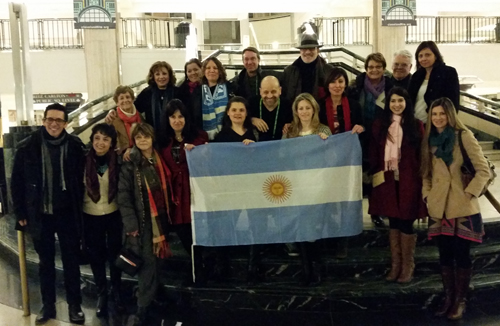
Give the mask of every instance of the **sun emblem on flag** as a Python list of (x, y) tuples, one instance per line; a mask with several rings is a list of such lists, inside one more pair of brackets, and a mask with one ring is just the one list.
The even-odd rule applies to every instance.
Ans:
[(265, 197), (270, 201), (276, 203), (282, 203), (287, 200), (290, 196), (292, 192), (292, 187), (291, 183), (289, 179), (281, 175), (275, 175), (268, 177), (265, 181), (263, 185), (263, 192)]

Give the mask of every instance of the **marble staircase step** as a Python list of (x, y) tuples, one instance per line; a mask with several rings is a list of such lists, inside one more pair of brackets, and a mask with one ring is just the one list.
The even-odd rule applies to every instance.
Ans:
[[(355, 247), (348, 250), (348, 256), (344, 259), (336, 259), (333, 251), (325, 247), (321, 253), (322, 271), (325, 278), (338, 278), (367, 276), (374, 277), (381, 277), (387, 273), (390, 267), (390, 253), (389, 248), (376, 247), (370, 248)], [(300, 277), (302, 269), (300, 257), (288, 257), (278, 245), (263, 253), (260, 268), (261, 273), (265, 275), (266, 279), (278, 282)], [(474, 270), (479, 270), (495, 268), (500, 268), (500, 260), (498, 256), (500, 249), (500, 240), (489, 239), (480, 245), (473, 245), (471, 252)], [(235, 279), (245, 282), (247, 276), (248, 256), (248, 248), (242, 247), (234, 247), (228, 250), (221, 251), (217, 249), (211, 251), (217, 255), (224, 255), (228, 256), (231, 273)], [(416, 248), (415, 254), (416, 274), (421, 275), (439, 273), (439, 258), (436, 246), (422, 246)], [(180, 250), (174, 252), (174, 256), (165, 262), (165, 268), (170, 271), (186, 275), (190, 272), (191, 260), (185, 253)]]
[[(442, 289), (440, 275), (436, 273), (427, 275), (416, 275), (412, 282), (405, 284), (401, 284), (385, 281), (384, 277), (374, 276), (368, 276), (325, 280), (317, 287), (305, 287), (298, 285), (297, 280), (289, 281), (262, 283), (252, 286), (232, 281), (210, 284), (204, 288), (182, 287), (182, 279), (176, 279), (176, 274), (167, 274), (163, 276), (164, 290), (171, 296), (188, 301), (190, 305), (207, 309), (247, 310), (264, 311), (307, 311), (313, 313), (342, 313), (359, 311), (417, 309), (434, 308), (439, 302)], [(481, 300), (485, 298), (498, 296), (500, 289), (499, 269), (493, 270), (483, 270), (475, 273), (472, 279), (469, 300)]]

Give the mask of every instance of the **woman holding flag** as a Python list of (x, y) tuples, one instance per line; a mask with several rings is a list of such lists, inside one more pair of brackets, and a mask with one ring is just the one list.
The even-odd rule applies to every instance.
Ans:
[[(319, 106), (313, 96), (308, 93), (302, 93), (297, 96), (292, 105), (293, 116), (293, 120), (288, 129), (287, 133), (283, 135), (283, 139), (307, 136), (312, 135), (318, 135), (325, 140), (332, 134), (328, 126), (320, 123), (319, 116)], [(319, 251), (315, 242), (299, 242), (298, 245), (303, 267), (303, 272), (301, 284), (306, 286), (312, 284), (319, 284), (321, 281), (321, 273)]]
[(389, 236), (392, 262), (391, 269), (386, 279), (403, 283), (410, 282), (412, 278), (414, 269), (414, 253), (417, 235), (413, 232), (413, 224), (416, 219), (427, 216), (427, 211), (421, 195), (422, 183), (421, 178), (417, 172), (420, 168), (420, 145), (424, 134), (423, 123), (414, 117), (414, 110), (408, 92), (399, 86), (390, 90), (381, 118), (374, 121), (372, 128), (372, 139), (370, 149), (370, 169), (373, 175), (373, 190), (369, 198), (369, 214), (388, 216), (390, 225), (390, 231)]
[(163, 259), (170, 257), (171, 253), (166, 237), (166, 231), (167, 225), (170, 220), (169, 211), (169, 203), (171, 174), (158, 152), (153, 148), (154, 136), (153, 126), (143, 123), (134, 128), (131, 136), (134, 141), (134, 146), (130, 153), (130, 161), (124, 163), (121, 169), (118, 191), (118, 202), (122, 216), (124, 232), (126, 236), (125, 244), (143, 259), (143, 263), (138, 272), (137, 311), (135, 318), (134, 325), (146, 325), (147, 310), (154, 298), (159, 287), (160, 267)]

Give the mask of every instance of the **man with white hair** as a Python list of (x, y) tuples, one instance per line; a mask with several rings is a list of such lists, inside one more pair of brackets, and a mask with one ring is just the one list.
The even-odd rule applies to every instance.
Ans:
[(404, 49), (397, 52), (394, 55), (392, 66), (392, 75), (391, 79), (394, 86), (402, 87), (407, 90), (410, 81), (411, 75), (410, 71), (412, 67), (412, 54), (408, 50)]

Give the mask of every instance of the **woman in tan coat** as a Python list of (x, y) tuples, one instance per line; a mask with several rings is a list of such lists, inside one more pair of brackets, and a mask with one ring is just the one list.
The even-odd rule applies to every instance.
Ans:
[[(467, 129), (457, 117), (454, 105), (448, 98), (441, 98), (436, 100), (431, 104), (426, 127), (426, 131), (422, 146), (422, 164), (423, 184), (422, 195), (428, 206), (429, 218), (429, 238), (436, 237), (439, 251), (442, 278), (445, 295), (443, 302), (436, 313), (436, 317), (447, 315), (450, 320), (460, 319), (465, 309), (465, 296), (468, 289), (472, 270), (472, 264), (470, 256), (470, 242), (481, 242), (484, 233), (478, 198), (489, 177), (489, 169), (480, 146), (471, 131)], [(465, 149), (476, 171), (475, 176), (467, 186), (463, 185), (461, 167), (464, 161), (459, 144), (460, 134)]]

